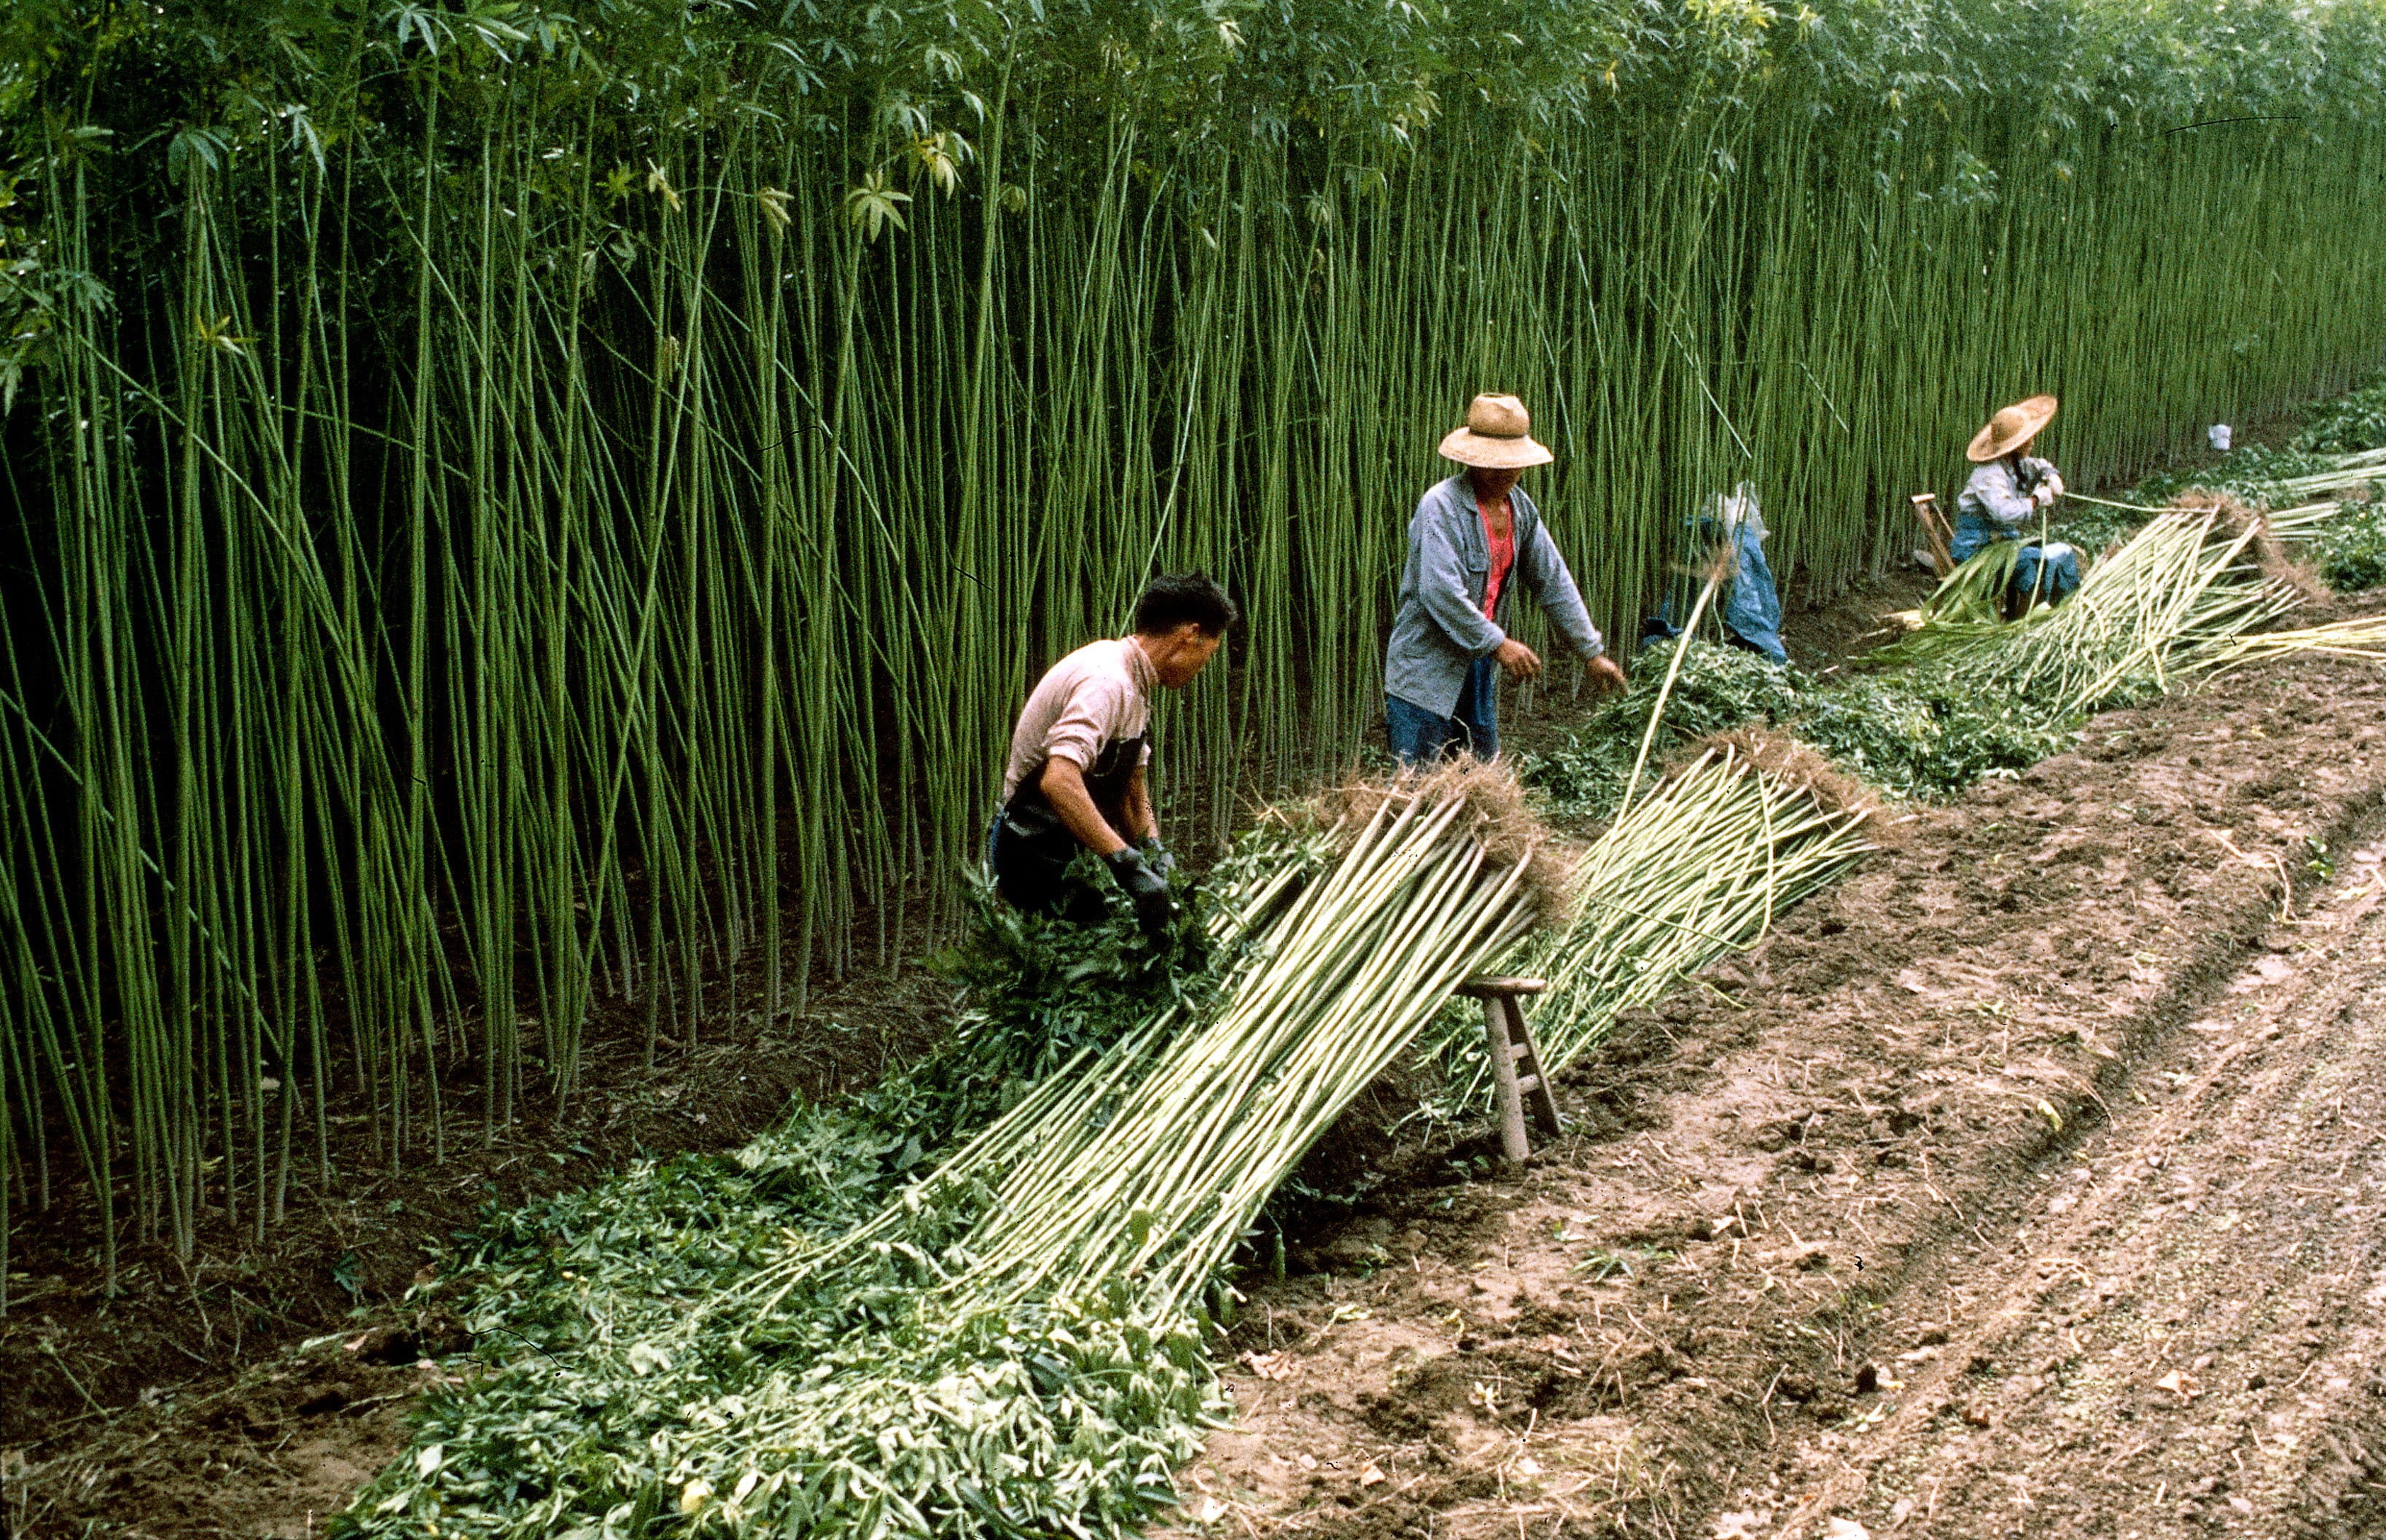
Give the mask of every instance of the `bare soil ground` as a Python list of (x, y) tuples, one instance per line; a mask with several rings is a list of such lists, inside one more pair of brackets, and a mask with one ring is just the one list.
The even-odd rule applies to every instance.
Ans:
[(1755, 952), (1620, 1029), (1561, 1097), (1574, 1130), (1520, 1172), (1489, 1171), (1464, 1149), (1416, 1168), (1294, 1261), (1315, 1270), (1254, 1290), (1231, 1345), (1237, 1420), (1183, 1476), (1187, 1533), (1370, 1539), (1635, 1534), (1680, 1535), (2386, 1534), (2386, 919), (2378, 838), (2386, 773), (2386, 679), (2373, 666), (2305, 660), (2094, 722), (2082, 750), (1903, 824), (1901, 845), (1794, 914)]

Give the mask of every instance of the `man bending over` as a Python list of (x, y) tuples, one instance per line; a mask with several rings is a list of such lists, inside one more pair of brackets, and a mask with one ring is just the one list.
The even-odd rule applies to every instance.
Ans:
[(1167, 883), (1174, 864), (1161, 838), (1149, 791), (1150, 693), (1156, 687), (1183, 690), (1212, 659), (1239, 612), (1223, 589), (1204, 575), (1162, 576), (1150, 583), (1136, 603), (1132, 635), (1087, 644), (1053, 665), (1032, 692), (1012, 732), (999, 812), (989, 834), (988, 859), (999, 897), (1024, 912), (1090, 921), (1102, 914), (1101, 897), (1066, 870), (1080, 847), (1094, 852), (1131, 900), (1146, 933), (1164, 933), (1173, 914)]

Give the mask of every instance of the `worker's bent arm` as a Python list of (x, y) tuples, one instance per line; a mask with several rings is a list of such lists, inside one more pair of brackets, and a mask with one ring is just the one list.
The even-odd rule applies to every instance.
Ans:
[(1125, 795), (1124, 812), (1130, 828), (1123, 832), (1129, 839), (1157, 841), (1160, 837), (1155, 815), (1150, 799), (1145, 765), (1139, 764), (1133, 770)]
[(2001, 462), (1990, 462), (1978, 469), (1968, 480), (1966, 491), (1984, 513), (1997, 524), (2012, 528), (2037, 518), (2041, 507), (2031, 497), (2021, 492), (2016, 476)]
[(1047, 761), (1039, 778), (1040, 788), (1066, 828), (1083, 845), (1104, 858), (1126, 846), (1128, 842), (1103, 819), (1086, 788), (1081, 767), (1068, 759), (1056, 757)]

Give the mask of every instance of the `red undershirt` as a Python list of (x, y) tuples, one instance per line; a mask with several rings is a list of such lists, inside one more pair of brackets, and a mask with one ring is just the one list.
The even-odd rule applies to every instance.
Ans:
[(1482, 518), (1488, 553), (1489, 564), (1482, 607), (1487, 620), (1495, 620), (1498, 603), (1513, 566), (1514, 553), (1513, 505), (1507, 532), (1494, 535), (1487, 514), (1483, 515), (1478, 504), (1478, 516)]

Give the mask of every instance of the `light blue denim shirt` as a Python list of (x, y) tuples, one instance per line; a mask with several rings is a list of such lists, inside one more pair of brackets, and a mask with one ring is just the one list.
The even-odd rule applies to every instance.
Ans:
[(1385, 664), (1386, 693), (1443, 718), (1454, 712), (1469, 666), (1508, 639), (1504, 626), (1519, 587), (1528, 591), (1573, 647), (1586, 659), (1599, 657), (1604, 648), (1563, 560), (1530, 497), (1519, 487), (1511, 493), (1515, 552), (1513, 570), (1498, 603), (1497, 621), (1485, 616), (1481, 604), (1490, 570), (1488, 545), (1470, 483), (1463, 472), (1436, 484), (1421, 499), (1410, 526), (1408, 552)]

